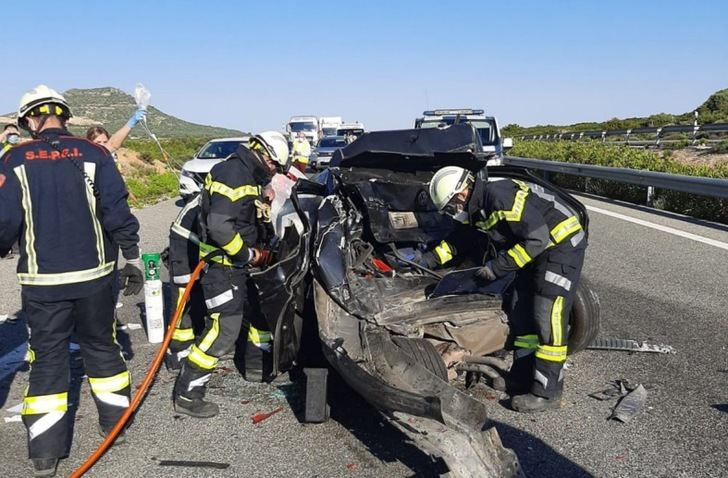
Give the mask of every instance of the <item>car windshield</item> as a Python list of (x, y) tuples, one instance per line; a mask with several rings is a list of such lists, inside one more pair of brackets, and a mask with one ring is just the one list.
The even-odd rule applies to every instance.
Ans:
[(290, 122), (289, 125), (290, 131), (295, 133), (299, 132), (316, 131), (317, 127), (315, 122)]
[(323, 148), (337, 148), (346, 146), (346, 140), (343, 138), (324, 138), (319, 142), (318, 147)]
[(331, 136), (336, 135), (337, 129), (336, 127), (325, 127), (321, 129), (324, 136)]
[(240, 145), (245, 143), (241, 141), (216, 141), (207, 143), (200, 151), (197, 156), (198, 159), (224, 159), (231, 155)]
[[(471, 120), (461, 118), (461, 122), (467, 122), (475, 126), (480, 136), (483, 145), (494, 145), (497, 140), (495, 125), (492, 120), (481, 120), (483, 119)], [(420, 127), (423, 128), (435, 128), (442, 124), (451, 125), (455, 123), (455, 116), (448, 116), (435, 120), (429, 120), (423, 121)]]

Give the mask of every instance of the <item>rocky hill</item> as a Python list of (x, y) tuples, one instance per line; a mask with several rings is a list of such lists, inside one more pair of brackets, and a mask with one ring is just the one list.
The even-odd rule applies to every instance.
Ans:
[[(89, 89), (73, 89), (66, 91), (64, 95), (72, 108), (74, 116), (69, 124), (69, 129), (75, 134), (83, 135), (89, 126), (102, 125), (112, 133), (123, 125), (133, 113), (136, 107), (133, 96), (115, 88), (105, 87)], [(242, 132), (236, 130), (192, 123), (165, 113), (150, 105), (147, 121), (149, 128), (160, 138), (201, 137), (214, 137), (237, 136)], [(14, 120), (14, 114), (8, 114), (0, 117), (0, 125)], [(132, 137), (143, 137), (144, 133), (139, 127), (132, 132)]]

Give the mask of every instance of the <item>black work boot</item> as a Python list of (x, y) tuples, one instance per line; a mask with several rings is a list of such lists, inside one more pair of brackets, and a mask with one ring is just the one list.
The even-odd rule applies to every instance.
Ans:
[(511, 408), (516, 411), (523, 413), (531, 413), (540, 412), (553, 409), (557, 409), (561, 407), (561, 397), (560, 395), (553, 398), (546, 398), (529, 393), (515, 396), (511, 399)]
[(55, 476), (56, 472), (57, 465), (59, 460), (58, 458), (33, 458), (32, 461), (34, 468), (34, 477), (51, 477)]
[(174, 398), (174, 405), (175, 411), (197, 418), (210, 418), (219, 414), (219, 406), (215, 403), (206, 401), (201, 398), (189, 398), (176, 394)]

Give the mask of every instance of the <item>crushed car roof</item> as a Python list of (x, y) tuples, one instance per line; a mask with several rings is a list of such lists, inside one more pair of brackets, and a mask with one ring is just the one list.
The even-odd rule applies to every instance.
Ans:
[(393, 160), (404, 158), (417, 158), (419, 167), (429, 164), (435, 167), (440, 165), (438, 160), (447, 158), (451, 163), (459, 159), (465, 162), (472, 162), (477, 159), (476, 153), (482, 149), (477, 131), (469, 124), (460, 124), (444, 128), (395, 130), (391, 131), (376, 131), (365, 134), (349, 145), (337, 151), (331, 161), (330, 167), (350, 167), (355, 166), (378, 167), (391, 167)]

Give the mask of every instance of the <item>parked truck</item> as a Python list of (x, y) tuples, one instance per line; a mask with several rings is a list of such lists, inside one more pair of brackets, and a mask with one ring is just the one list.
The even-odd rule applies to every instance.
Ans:
[(319, 139), (329, 136), (336, 136), (338, 127), (343, 123), (343, 118), (340, 116), (323, 116), (319, 118)]
[(285, 128), (289, 142), (293, 141), (299, 132), (303, 132), (311, 145), (315, 145), (319, 138), (319, 118), (311, 115), (300, 115), (298, 116), (292, 116), (287, 124)]

